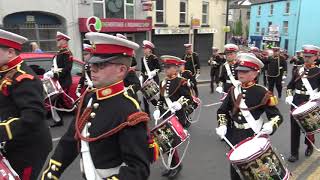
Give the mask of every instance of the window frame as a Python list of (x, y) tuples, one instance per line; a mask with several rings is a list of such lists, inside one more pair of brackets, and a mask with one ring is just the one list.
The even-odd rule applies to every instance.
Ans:
[[(260, 31), (260, 26), (261, 26), (260, 22), (256, 22), (256, 24), (255, 33), (259, 33)], [(259, 25), (259, 26), (258, 27), (258, 25)]]
[[(283, 21), (283, 24), (282, 31), (284, 35), (288, 35), (289, 31), (289, 21), (287, 21)], [(286, 26), (287, 25), (285, 28), (284, 24), (285, 26), (285, 22), (286, 22)]]
[(125, 1), (124, 4), (124, 18), (127, 19), (128, 19), (127, 16), (127, 11), (126, 13), (127, 7), (128, 6), (129, 6), (133, 7), (133, 18), (131, 19), (135, 19), (135, 5), (134, 7), (135, 4), (135, 0), (131, 0), (134, 2), (132, 4), (127, 2), (127, 0), (123, 0)]
[(262, 8), (260, 4), (258, 7), (258, 10), (257, 15), (260, 16), (261, 16), (261, 8)]
[[(157, 9), (157, 1), (155, 4), (155, 23), (158, 24), (165, 24), (166, 22), (166, 16), (165, 11), (166, 7), (165, 9), (166, 5), (166, 0), (162, 0), (163, 6), (162, 4), (163, 9), (161, 10)], [(157, 21), (157, 12), (159, 12), (163, 14), (162, 17), (163, 15), (163, 21), (161, 22)]]
[(290, 1), (287, 1), (285, 5), (285, 12), (283, 13), (288, 14), (290, 13), (290, 8), (291, 4)]
[[(209, 19), (210, 15), (209, 10), (210, 9), (209, 6), (210, 8), (209, 3), (208, 1), (202, 1), (202, 17), (201, 18), (202, 22), (201, 20), (202, 25), (208, 25), (209, 23)], [(206, 5), (207, 7), (207, 12), (205, 13), (203, 13), (203, 5)], [(203, 23), (203, 16), (206, 16), (206, 23)]]
[(269, 15), (272, 16), (274, 12), (274, 4), (272, 3), (271, 2), (270, 7)]
[[(180, 0), (179, 5), (179, 24), (182, 25), (187, 25), (188, 23), (188, 1), (186, 0)], [(181, 8), (180, 7), (182, 2), (186, 3), (185, 4), (185, 12), (181, 12)], [(181, 14), (185, 14), (185, 22), (183, 23), (181, 23)]]
[[(92, 3), (95, 4), (102, 4), (103, 6), (103, 17), (101, 18), (106, 18), (106, 5), (105, 0), (93, 0)], [(94, 4), (92, 8), (93, 8), (93, 12), (95, 15)]]

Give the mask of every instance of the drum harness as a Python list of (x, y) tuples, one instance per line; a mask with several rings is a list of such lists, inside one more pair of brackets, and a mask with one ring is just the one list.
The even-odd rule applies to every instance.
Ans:
[(317, 89), (313, 90), (313, 89), (308, 79), (306, 78), (308, 77), (304, 77), (304, 67), (302, 67), (299, 69), (299, 73), (301, 77), (302, 75), (301, 79), (303, 83), (303, 84), (306, 88), (307, 92), (309, 96), (309, 100), (311, 96), (312, 97), (317, 93)]

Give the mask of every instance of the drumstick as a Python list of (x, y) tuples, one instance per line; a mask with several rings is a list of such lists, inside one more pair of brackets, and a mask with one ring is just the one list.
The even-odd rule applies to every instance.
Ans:
[(224, 136), (222, 137), (229, 146), (234, 150), (235, 150), (235, 148), (229, 140)]
[(254, 140), (258, 138), (263, 134), (261, 130), (260, 133), (259, 131), (253, 139)]
[(296, 106), (293, 102), (289, 103), (293, 106), (295, 107), (293, 108), (298, 108), (297, 104)]

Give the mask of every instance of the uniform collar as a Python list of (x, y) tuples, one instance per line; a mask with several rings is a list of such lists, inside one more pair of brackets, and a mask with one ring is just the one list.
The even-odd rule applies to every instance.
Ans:
[(241, 87), (244, 88), (249, 88), (253, 86), (254, 84), (255, 86), (255, 81), (248, 81), (250, 82), (241, 83)]
[(228, 64), (232, 65), (236, 64), (236, 61), (234, 60), (232, 61), (228, 61), (227, 60)]
[(122, 80), (109, 86), (97, 89), (96, 90), (96, 95), (98, 100), (102, 100), (115, 96), (124, 92), (124, 83)]
[(178, 77), (178, 75), (177, 74), (169, 77), (167, 75), (166, 80), (172, 80)]
[(5, 72), (10, 70), (14, 68), (18, 65), (22, 63), (23, 61), (21, 57), (19, 56), (17, 56), (17, 57), (11, 60), (4, 65), (0, 67), (0, 72)]
[(64, 46), (60, 46), (59, 49), (60, 50), (67, 49), (68, 47), (68, 45), (62, 45)]

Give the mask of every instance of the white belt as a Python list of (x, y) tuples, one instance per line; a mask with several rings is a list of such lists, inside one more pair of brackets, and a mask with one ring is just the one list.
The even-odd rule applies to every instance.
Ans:
[[(296, 94), (305, 95), (310, 95), (308, 91), (304, 91), (296, 89), (295, 92)], [(318, 90), (318, 88), (314, 89), (314, 92), (317, 92)]]
[(231, 85), (232, 81), (230, 80), (226, 80), (226, 83), (230, 83)]
[(96, 171), (99, 175), (101, 177), (105, 178), (110, 177), (110, 176), (119, 174), (120, 170), (120, 169), (122, 166), (126, 166), (126, 164), (124, 163), (120, 164), (122, 165), (113, 168), (105, 169), (96, 169)]
[[(234, 121), (234, 126), (239, 129), (249, 129), (252, 127), (248, 124), (250, 123), (246, 123), (240, 124)], [(263, 120), (262, 119), (258, 119), (257, 121), (256, 119), (256, 123), (260, 123), (258, 124), (263, 123)]]

